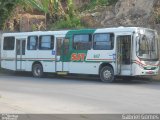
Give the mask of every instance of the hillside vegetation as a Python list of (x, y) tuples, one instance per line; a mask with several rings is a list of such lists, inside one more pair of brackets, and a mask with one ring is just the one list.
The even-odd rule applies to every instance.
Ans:
[[(160, 31), (160, 0), (44, 0), (12, 0), (8, 1), (4, 0), (0, 0), (0, 29), (8, 31), (28, 31), (50, 29), (50, 30), (57, 29), (68, 29), (73, 28), (71, 29), (80, 28), (103, 27), (124, 26), (139, 26), (152, 28)], [(23, 28), (27, 28), (26, 30)], [(26, 27), (29, 26), (29, 28)]]
[[(1, 13), (0, 20), (0, 29), (6, 30), (9, 31), (26, 31), (22, 29), (24, 28), (22, 27), (28, 26), (23, 24), (28, 24), (24, 19), (26, 19), (26, 15), (30, 23), (30, 19), (32, 19), (31, 15), (37, 15), (37, 14), (45, 17), (45, 19), (40, 22), (34, 21), (30, 26), (31, 29), (25, 30), (27, 31), (38, 30), (39, 26), (44, 26), (41, 28), (50, 29), (58, 29), (79, 28), (86, 27), (81, 20), (81, 16), (79, 16), (80, 12), (82, 12), (85, 10), (91, 10), (98, 6), (107, 6), (111, 5), (117, 1), (118, 0), (12, 0), (8, 1), (4, 0), (0, 0), (0, 15)], [(25, 17), (23, 20), (23, 16), (25, 16)], [(16, 28), (20, 27), (19, 28), (19, 29)]]

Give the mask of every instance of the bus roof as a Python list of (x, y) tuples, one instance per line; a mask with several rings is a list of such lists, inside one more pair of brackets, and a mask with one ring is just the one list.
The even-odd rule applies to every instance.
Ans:
[(94, 30), (97, 32), (95, 33), (100, 32), (134, 32), (140, 29), (146, 30), (150, 30), (155, 31), (152, 29), (140, 27), (125, 27), (121, 26), (123, 27), (117, 27), (105, 28), (89, 29), (82, 29), (68, 30), (52, 31), (39, 31), (27, 32), (23, 32), (3, 33), (3, 36), (14, 36), (12, 35), (17, 36), (25, 35), (23, 36), (34, 35), (52, 35), (50, 34), (57, 35), (61, 35), (59, 34), (64, 35), (68, 33), (66, 32), (73, 31), (78, 31), (76, 32), (81, 31)]
[(3, 33), (3, 36), (14, 36), (12, 35), (17, 36), (18, 36), (25, 35), (23, 36), (34, 35), (48, 35), (55, 34), (56, 35), (61, 34), (65, 34), (69, 31), (64, 30), (62, 31), (40, 31), (26, 32), (19, 32), (7, 33)]

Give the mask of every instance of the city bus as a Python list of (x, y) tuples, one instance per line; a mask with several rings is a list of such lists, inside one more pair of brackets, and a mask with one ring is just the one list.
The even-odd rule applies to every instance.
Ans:
[(88, 29), (72, 30), (50, 31), (18, 32), (20, 33), (3, 33), (1, 37), (1, 68), (16, 71), (23, 71), (32, 72), (34, 77), (42, 77), (46, 73), (55, 73), (60, 75), (75, 74), (79, 74), (98, 75), (103, 82), (109, 83), (114, 81), (116, 76), (151, 76), (158, 75), (159, 67), (159, 49), (158, 36), (156, 31), (151, 29), (138, 27), (117, 27), (113, 28), (108, 28)]

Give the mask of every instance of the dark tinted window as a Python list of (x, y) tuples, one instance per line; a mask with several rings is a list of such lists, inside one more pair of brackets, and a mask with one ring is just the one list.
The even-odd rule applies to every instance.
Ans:
[(45, 36), (40, 36), (39, 45), (39, 49), (42, 50), (50, 50), (54, 48), (54, 36), (48, 35), (43, 35)]
[(27, 49), (30, 50), (36, 50), (37, 49), (38, 37), (36, 36), (29, 36), (28, 38)]
[(25, 55), (26, 44), (26, 40), (23, 40), (22, 43), (22, 55)]
[(74, 48), (76, 50), (87, 50), (91, 49), (92, 42), (91, 41), (91, 35), (87, 34), (83, 35), (74, 35), (73, 49)]
[(94, 49), (97, 50), (112, 50), (114, 45), (114, 34), (110, 34), (102, 33), (100, 34), (95, 34), (94, 37)]
[(26, 40), (17, 40), (16, 45), (16, 49), (17, 55), (25, 55), (25, 50), (26, 46), (25, 48), (26, 42)]
[(58, 56), (62, 55), (62, 51), (63, 43), (63, 38), (57, 38), (56, 45), (56, 55)]
[(3, 50), (14, 50), (15, 38), (16, 37), (4, 37)]
[(63, 48), (64, 46), (63, 50), (64, 50), (63, 54), (66, 55), (69, 53), (69, 39), (65, 38), (64, 41), (63, 45), (64, 44)]

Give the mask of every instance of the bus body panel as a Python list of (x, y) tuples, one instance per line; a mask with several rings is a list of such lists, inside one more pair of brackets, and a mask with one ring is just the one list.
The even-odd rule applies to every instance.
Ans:
[[(139, 34), (146, 30), (150, 30), (150, 29), (134, 27), (121, 27), (117, 28), (111, 28), (91, 29), (77, 30), (55, 31), (37, 31), (33, 32), (11, 33), (5, 33), (2, 35), (1, 46), (1, 67), (7, 69), (15, 71), (32, 71), (33, 64), (40, 63), (43, 68), (43, 72), (48, 72), (52, 73), (61, 72), (73, 73), (82, 74), (92, 74), (99, 75), (102, 65), (108, 65), (112, 67), (114, 71), (114, 75), (119, 76), (128, 76), (151, 75), (157, 75), (159, 69), (158, 64), (159, 66), (159, 60), (155, 61), (150, 61), (150, 63), (146, 61), (140, 60), (137, 55), (138, 43), (137, 41)], [(40, 36), (54, 36), (54, 45), (53, 49), (45, 50), (41, 50), (38, 48), (35, 50), (28, 50), (28, 36), (38, 36), (38, 42), (37, 46), (39, 47), (40, 43)], [(109, 34), (111, 40), (112, 34), (114, 41), (108, 41), (107, 45), (109, 46), (113, 43), (113, 48), (105, 50), (103, 49), (95, 48), (96, 44), (98, 46), (104, 45), (100, 41), (96, 42), (93, 40), (106, 34)], [(4, 42), (4, 37), (8, 36), (14, 36), (15, 38), (14, 46), (14, 50), (3, 50)], [(20, 49), (17, 46), (18, 40), (22, 40), (25, 41), (25, 53), (21, 52), (21, 55), (17, 55), (17, 49)], [(87, 46), (83, 40), (87, 38), (89, 39)], [(82, 40), (81, 44), (76, 41), (76, 39)], [(81, 45), (82, 49), (77, 48)], [(21, 46), (24, 43), (20, 43)], [(90, 47), (88, 48), (85, 47)]]

